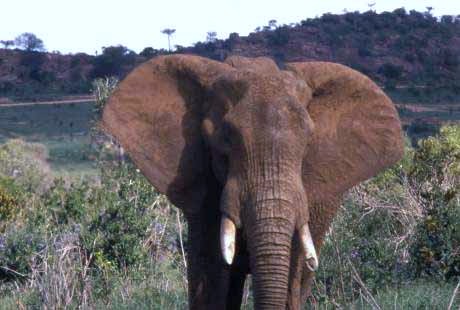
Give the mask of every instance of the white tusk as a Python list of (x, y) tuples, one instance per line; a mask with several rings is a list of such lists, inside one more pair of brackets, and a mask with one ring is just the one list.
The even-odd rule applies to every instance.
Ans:
[(236, 227), (234, 223), (227, 217), (223, 214), (221, 222), (220, 238), (222, 254), (226, 262), (230, 265), (232, 264), (235, 252)]
[(301, 242), (303, 249), (304, 249), (307, 268), (311, 271), (315, 271), (318, 267), (318, 258), (316, 252), (311, 235), (309, 228), (308, 223), (302, 226), (300, 230)]

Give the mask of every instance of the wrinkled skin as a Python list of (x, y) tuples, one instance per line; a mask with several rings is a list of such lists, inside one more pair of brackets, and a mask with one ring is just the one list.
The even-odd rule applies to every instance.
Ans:
[(321, 62), (290, 63), (281, 71), (271, 59), (232, 57), (222, 63), (195, 56), (176, 55), (158, 57), (138, 67), (121, 83), (110, 99), (104, 111), (102, 124), (122, 145), (150, 182), (184, 212), (189, 226), (188, 255), (189, 305), (191, 309), (239, 309), (246, 275), (253, 274), (255, 309), (300, 309), (308, 296), (321, 245), (345, 191), (399, 160), (403, 149), (400, 122), (392, 103), (374, 83), (358, 72), (337, 64)]

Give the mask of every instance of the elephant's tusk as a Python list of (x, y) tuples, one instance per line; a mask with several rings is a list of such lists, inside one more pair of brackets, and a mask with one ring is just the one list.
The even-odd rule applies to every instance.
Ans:
[(309, 228), (308, 223), (304, 225), (300, 228), (301, 243), (305, 253), (306, 262), (307, 268), (311, 271), (315, 271), (318, 267), (318, 258), (316, 252), (311, 235)]
[(234, 223), (227, 217), (223, 214), (221, 222), (220, 238), (222, 254), (226, 262), (230, 265), (232, 264), (235, 252), (236, 227)]

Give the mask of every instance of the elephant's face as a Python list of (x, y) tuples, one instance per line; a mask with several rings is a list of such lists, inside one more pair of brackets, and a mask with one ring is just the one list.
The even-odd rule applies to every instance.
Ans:
[[(308, 196), (302, 183), (302, 164), (314, 126), (306, 108), (306, 102), (298, 99), (305, 98), (311, 93), (305, 82), (300, 81), (290, 74), (274, 73), (268, 76), (249, 71), (244, 73), (242, 78), (237, 80), (236, 86), (227, 86), (233, 91), (238, 87), (242, 87), (239, 94), (230, 105), (229, 109), (222, 117), (212, 120), (214, 113), (211, 108), (210, 117), (204, 120), (205, 136), (210, 143), (215, 158), (219, 158), (215, 165), (215, 174), (219, 175), (224, 187), (220, 208), (223, 214), (221, 236), (222, 253), (227, 263), (231, 264), (235, 252), (236, 224), (241, 227), (247, 240), (256, 292), (262, 292), (271, 298), (264, 298), (264, 302), (285, 304), (285, 297), (288, 283), (291, 243), (296, 230), (303, 236), (302, 243), (306, 258), (306, 266), (312, 271), (316, 269), (318, 262), (316, 253), (308, 227)], [(221, 94), (225, 94), (228, 90), (217, 88)], [(220, 100), (233, 100), (231, 96)], [(222, 104), (213, 104), (215, 108)]]
[[(256, 307), (284, 308), (293, 267), (291, 263), (293, 254), (302, 258), (304, 268), (313, 271), (318, 267), (317, 248), (322, 237), (314, 225), (324, 225), (328, 214), (327, 202), (359, 182), (368, 178), (400, 158), (402, 151), (401, 129), (397, 113), (388, 98), (366, 77), (346, 67), (328, 63), (302, 63), (288, 64), (288, 71), (279, 70), (271, 60), (263, 58), (251, 59), (236, 57), (220, 63), (193, 56), (178, 55), (157, 58), (141, 66), (128, 76), (111, 98), (104, 112), (103, 124), (121, 143), (149, 180), (187, 214), (199, 214), (203, 202), (212, 190), (209, 184), (215, 180), (223, 188), (216, 206), (221, 212), (221, 233), (220, 238), (223, 260), (230, 265), (234, 259), (237, 228), (242, 232), (250, 255), (250, 268), (253, 275)], [(300, 246), (293, 246), (293, 240), (299, 240)], [(316, 205), (316, 210), (312, 217), (311, 211)]]

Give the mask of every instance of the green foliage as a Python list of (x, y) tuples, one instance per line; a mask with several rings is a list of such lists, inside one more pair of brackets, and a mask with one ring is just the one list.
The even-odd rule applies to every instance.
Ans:
[(43, 51), (45, 50), (44, 45), (42, 40), (38, 38), (35, 34), (31, 33), (25, 32), (15, 38), (15, 45), (27, 51)]
[(144, 57), (148, 59), (152, 58), (153, 57), (158, 55), (159, 53), (160, 52), (152, 47), (145, 47), (139, 54), (139, 55)]
[(0, 233), (4, 232), (8, 222), (14, 220), (21, 210), (20, 203), (20, 198), (23, 194), (20, 187), (15, 184), (13, 179), (8, 177), (0, 176)]
[(47, 218), (49, 219), (51, 227), (55, 227), (57, 228), (63, 225), (77, 223), (81, 223), (88, 207), (88, 195), (91, 194), (89, 185), (85, 182), (81, 184), (71, 184), (69, 187), (62, 178), (57, 178), (51, 187), (42, 197), (43, 203), (46, 208)]
[(82, 236), (85, 247), (94, 251), (102, 253), (104, 258), (120, 266), (127, 266), (140, 263), (144, 260), (147, 253), (141, 243), (146, 237), (150, 223), (150, 207), (158, 197), (158, 195), (144, 177), (130, 164), (124, 164), (117, 168), (111, 167), (104, 168), (101, 181), (103, 186), (95, 191), (89, 199), (92, 205), (98, 206), (99, 214), (94, 214), (88, 223), (88, 227), (84, 230)]
[(10, 140), (4, 144), (0, 145), (0, 176), (6, 176), (14, 178), (17, 184), (19, 184), (24, 187), (25, 191), (40, 192), (44, 190), (49, 184), (51, 178), (51, 174), (49, 166), (46, 161), (48, 156), (46, 148), (39, 144), (32, 143), (28, 143), (22, 140), (14, 139), (15, 140)]
[[(30, 186), (11, 176), (0, 177), (0, 200), (8, 204), (0, 204), (1, 227), (0, 242), (0, 305), (24, 305), (37, 308), (49, 303), (59, 308), (71, 307), (125, 309), (180, 309), (186, 306), (186, 275), (179, 235), (179, 225), (185, 225), (164, 196), (158, 194), (147, 181), (129, 161), (122, 163), (105, 159), (101, 153), (97, 165), (99, 178), (76, 181), (57, 177), (42, 192), (29, 191)], [(325, 241), (313, 293), (319, 309), (329, 309), (338, 305), (344, 308), (392, 308), (396, 299), (397, 307), (446, 308), (458, 277), (460, 240), (459, 185), (460, 126), (444, 126), (438, 135), (420, 141), (417, 148), (411, 148), (407, 141), (405, 157), (399, 163), (350, 191)], [(46, 157), (42, 147), (15, 141), (0, 145), (4, 159)], [(21, 169), (35, 171), (36, 166), (26, 166)], [(15, 289), (11, 283), (17, 283), (22, 289)]]
[(101, 55), (95, 57), (93, 61), (93, 67), (91, 75), (94, 78), (101, 78), (105, 77), (116, 76), (119, 78), (123, 77), (129, 70), (131, 70), (136, 60), (136, 54), (125, 46), (120, 45), (114, 46), (104, 47)]
[(268, 35), (269, 44), (275, 46), (275, 47), (282, 46), (286, 45), (289, 41), (290, 37), (290, 32), (288, 27), (282, 26), (284, 27), (277, 27), (275, 30), (271, 31)]
[(417, 224), (417, 237), (411, 248), (414, 270), (417, 275), (423, 274), (444, 277), (448, 279), (460, 275), (460, 149), (460, 126), (444, 126), (437, 137), (431, 137), (420, 141), (419, 146), (414, 155), (414, 165), (410, 172), (413, 187), (420, 195), (424, 208), (424, 219)]
[[(442, 283), (422, 281), (418, 281), (408, 284), (403, 284), (393, 288), (379, 290), (373, 297), (375, 298), (375, 303), (371, 303), (365, 299), (370, 297), (368, 296), (361, 296), (354, 302), (346, 306), (346, 308), (355, 309), (367, 309), (372, 310), (376, 309), (375, 304), (381, 309), (448, 309), (451, 297), (455, 288), (455, 284), (447, 283)], [(456, 299), (453, 303), (450, 309), (457, 309), (460, 305), (460, 300)]]
[[(99, 162), (100, 178), (97, 183), (87, 181), (69, 183), (59, 178), (41, 195), (35, 194), (24, 199), (10, 198), (16, 196), (14, 181), (3, 182), (0, 191), (6, 199), (13, 202), (14, 206), (2, 206), (2, 215), (5, 219), (5, 224), (2, 228), (3, 233), (0, 239), (0, 280), (8, 282), (12, 280), (31, 281), (35, 285), (40, 298), (55, 298), (54, 303), (61, 304), (60, 290), (54, 291), (56, 286), (48, 283), (63, 281), (59, 270), (65, 267), (68, 273), (64, 279), (72, 282), (65, 285), (77, 287), (79, 292), (83, 294), (85, 281), (91, 281), (93, 288), (91, 292), (103, 304), (122, 301), (114, 297), (127, 285), (134, 285), (140, 288), (132, 294), (132, 304), (140, 303), (142, 298), (147, 298), (144, 302), (148, 305), (159, 302), (165, 305), (184, 305), (184, 284), (185, 270), (180, 266), (183, 260), (177, 245), (177, 229), (171, 226), (171, 208), (165, 198), (157, 193), (147, 181), (131, 163)], [(153, 281), (168, 274), (177, 278), (178, 284), (163, 286), (163, 280), (158, 282)], [(148, 288), (143, 288), (146, 275), (153, 276)], [(124, 278), (128, 269), (131, 278)], [(141, 279), (132, 283), (139, 275)], [(148, 258), (157, 257), (155, 262)], [(163, 279), (170, 282), (172, 277)], [(112, 295), (113, 300), (106, 299)], [(151, 269), (139, 270), (147, 267)]]
[(108, 77), (104, 78), (99, 78), (94, 80), (92, 84), (92, 89), (94, 96), (95, 94), (96, 101), (94, 105), (94, 114), (96, 119), (100, 118), (104, 107), (109, 97), (112, 92), (116, 87), (119, 81), (116, 77)]
[(18, 279), (16, 280), (25, 280), (30, 272), (31, 270), (30, 266), (32, 258), (36, 252), (43, 248), (44, 242), (43, 233), (29, 229), (30, 227), (19, 225), (10, 225), (5, 231), (2, 237), (0, 237), (0, 267), (0, 279), (1, 281)]
[[(427, 281), (458, 280), (460, 268), (460, 199), (459, 195), (460, 177), (459, 171), (460, 159), (460, 126), (452, 125), (441, 128), (439, 135), (421, 140), (414, 150), (407, 144), (404, 158), (396, 165), (368, 181), (354, 188), (347, 196), (322, 249), (321, 257), (334, 257), (334, 260), (323, 259), (317, 274), (317, 288), (314, 294), (318, 301), (347, 304), (353, 300), (361, 300), (367, 305), (372, 294), (380, 306), (387, 304), (390, 298), (401, 298), (401, 306), (417, 300), (414, 304), (427, 305), (445, 305), (446, 301), (438, 297), (422, 298), (414, 297), (422, 291), (417, 284), (413, 295), (404, 284), (399, 292), (399, 285), (421, 278)], [(398, 288), (384, 292), (387, 287)], [(449, 291), (443, 291), (443, 296), (448, 295)]]

